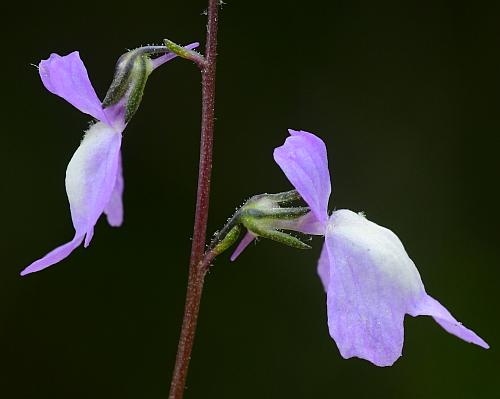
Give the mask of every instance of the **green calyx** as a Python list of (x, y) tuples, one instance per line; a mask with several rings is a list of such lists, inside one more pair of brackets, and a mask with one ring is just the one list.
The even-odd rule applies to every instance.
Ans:
[(148, 46), (129, 51), (121, 56), (117, 62), (114, 78), (102, 103), (103, 109), (116, 104), (125, 98), (125, 123), (128, 123), (139, 107), (143, 94), (147, 80), (153, 69), (153, 65), (150, 59), (150, 55), (164, 53), (168, 51), (165, 47), (155, 46)]
[(241, 222), (248, 230), (256, 235), (299, 249), (310, 249), (311, 247), (296, 237), (280, 230), (290, 227), (290, 222), (295, 220), (306, 214), (311, 210), (307, 207), (283, 207), (279, 206), (301, 199), (296, 189), (289, 192), (274, 194), (264, 194), (253, 197), (245, 203), (241, 209), (241, 214), (240, 218)]
[(210, 249), (215, 251), (217, 255), (229, 248), (238, 239), (242, 226), (255, 235), (272, 240), (291, 247), (299, 249), (310, 249), (311, 247), (296, 237), (282, 230), (293, 230), (293, 226), (297, 224), (297, 220), (309, 212), (310, 208), (301, 206), (295, 207), (286, 205), (302, 199), (296, 190), (291, 191), (274, 194), (265, 194), (257, 195), (249, 199), (228, 221), (224, 227), (215, 237), (210, 246)]
[(220, 242), (217, 243), (213, 249), (214, 254), (217, 256), (222, 253), (224, 252), (236, 242), (241, 232), (241, 225), (238, 224), (229, 229), (228, 233), (222, 238)]

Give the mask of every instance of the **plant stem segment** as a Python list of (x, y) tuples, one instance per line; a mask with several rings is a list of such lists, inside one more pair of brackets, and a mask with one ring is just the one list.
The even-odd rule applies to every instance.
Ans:
[(210, 185), (212, 162), (212, 156), (214, 121), (215, 93), (216, 60), (218, 17), (218, 10), (219, 0), (208, 0), (208, 13), (207, 36), (205, 54), (205, 63), (201, 64), (202, 82), (202, 110), (200, 156), (197, 195), (194, 228), (191, 253), (189, 265), (189, 274), (184, 314), (173, 375), (170, 390), (169, 399), (181, 399), (184, 393), (185, 385), (194, 339), (205, 275), (209, 266), (215, 255), (212, 250), (205, 254), (206, 233), (208, 220)]

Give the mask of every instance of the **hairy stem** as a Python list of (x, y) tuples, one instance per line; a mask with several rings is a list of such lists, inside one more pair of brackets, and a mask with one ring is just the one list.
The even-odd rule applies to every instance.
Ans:
[(193, 237), (189, 267), (189, 274), (184, 314), (177, 352), (176, 361), (169, 394), (169, 399), (181, 399), (184, 393), (185, 385), (194, 339), (205, 275), (211, 261), (215, 255), (211, 250), (205, 255), (206, 235), (209, 207), (210, 182), (211, 178), (215, 99), (216, 54), (217, 44), (218, 12), (219, 0), (208, 0), (208, 13), (207, 36), (205, 53), (206, 61), (201, 67), (202, 79), (202, 110), (200, 155), (197, 196)]

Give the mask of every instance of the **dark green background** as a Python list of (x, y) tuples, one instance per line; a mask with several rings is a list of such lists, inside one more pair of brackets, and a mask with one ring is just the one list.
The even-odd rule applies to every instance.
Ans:
[[(315, 270), (322, 239), (314, 239), (314, 250), (302, 252), (264, 241), (248, 249), (235, 264), (222, 255), (208, 277), (188, 382), (187, 398), (490, 398), (499, 396), (499, 259), (498, 174), (500, 8), (481, 1), (463, 5), (454, 1), (283, 1), (265, 2), (232, 0), (222, 8), (217, 85), (217, 114), (210, 232), (215, 231), (244, 199), (256, 193), (289, 190), (290, 185), (272, 159), (272, 149), (284, 142), (289, 127), (317, 132), (328, 145), (333, 184), (331, 207), (365, 211), (369, 218), (397, 232), (418, 267), (428, 291), (492, 345), (489, 352), (451, 337), (429, 318), (406, 319), (404, 356), (391, 368), (378, 368), (358, 359), (343, 360), (327, 332), (325, 297)], [(91, 246), (46, 271), (22, 278), (17, 273), (32, 261), (73, 237), (64, 185), (65, 169), (90, 119), (44, 89), (33, 66), (52, 52), (63, 54), (79, 49), (97, 93), (103, 97), (111, 80), (115, 61), (127, 49), (168, 38), (181, 43), (204, 40), (204, 1), (169, 0), (134, 3), (109, 2), (52, 4), (11, 3), (3, 12), (1, 181), (0, 358), (0, 398), (165, 398), (168, 391), (183, 308), (193, 217), (198, 157), (200, 114), (200, 78), (196, 68), (185, 60), (170, 62), (151, 76), (141, 108), (125, 132), (123, 151), (126, 185), (124, 226), (113, 230), (101, 219)]]

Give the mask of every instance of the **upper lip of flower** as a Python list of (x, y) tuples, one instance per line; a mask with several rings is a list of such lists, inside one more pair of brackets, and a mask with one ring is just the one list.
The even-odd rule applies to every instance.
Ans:
[(282, 146), (276, 148), (273, 155), (276, 162), (281, 168), (294, 187), (297, 189), (301, 196), (311, 209), (317, 221), (326, 227), (326, 223), (328, 218), (328, 204), (331, 191), (331, 184), (326, 147), (323, 141), (313, 134), (308, 132), (289, 129), (290, 135)]

